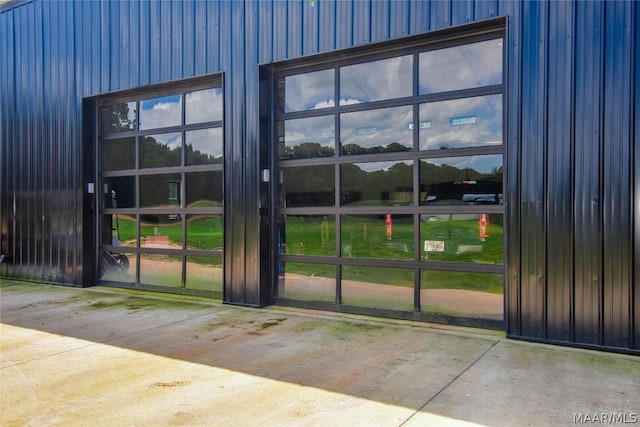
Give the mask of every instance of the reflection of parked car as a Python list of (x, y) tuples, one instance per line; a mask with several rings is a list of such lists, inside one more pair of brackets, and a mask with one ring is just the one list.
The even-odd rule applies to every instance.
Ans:
[(503, 183), (500, 181), (486, 181), (464, 180), (433, 184), (427, 187), (427, 192), (421, 204), (454, 203), (467, 203), (476, 205), (493, 204), (503, 204)]

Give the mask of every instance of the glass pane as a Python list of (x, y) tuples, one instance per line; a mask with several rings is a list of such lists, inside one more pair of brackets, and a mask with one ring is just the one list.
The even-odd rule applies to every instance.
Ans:
[(159, 286), (176, 287), (182, 287), (182, 256), (176, 255), (144, 254), (140, 254), (140, 283)]
[(182, 121), (181, 117), (182, 113), (182, 96), (178, 94), (149, 99), (140, 101), (140, 122), (139, 126), (140, 130), (153, 129), (181, 125)]
[(132, 169), (135, 169), (135, 138), (133, 137), (110, 140), (102, 140), (101, 144), (102, 152), (102, 161), (103, 171), (108, 172), (108, 171)]
[(475, 205), (488, 204), (503, 204), (503, 155), (483, 155), (478, 156), (426, 159), (420, 160), (420, 196), (421, 204), (471, 204)]
[(181, 166), (181, 160), (182, 138), (182, 133), (168, 133), (148, 136), (141, 138), (140, 145), (141, 168), (151, 168), (162, 167)]
[(223, 197), (222, 193), (223, 189), (223, 171), (213, 171), (211, 172), (198, 172), (186, 174), (187, 206), (191, 208), (204, 207), (220, 207), (223, 203)]
[(341, 165), (341, 177), (342, 181), (341, 196), (341, 205), (412, 205), (413, 196), (412, 190), (413, 184), (413, 161), (402, 161), (394, 162), (383, 162), (359, 163)]
[(499, 94), (435, 102), (420, 105), (420, 124), (419, 137), (421, 150), (435, 150), (481, 146), (493, 146), (502, 144), (502, 95)]
[(140, 176), (140, 207), (146, 207), (180, 208), (181, 204), (181, 174), (176, 173), (172, 174), (164, 174)]
[(502, 320), (504, 316), (504, 279), (502, 274), (461, 272), (429, 270), (421, 272), (421, 311), (425, 312), (456, 316)]
[(284, 217), (284, 232), (280, 229), (280, 235), (281, 253), (300, 255), (335, 256), (335, 217), (332, 215), (288, 215)]
[(413, 55), (398, 57), (347, 66), (340, 68), (340, 105), (347, 105), (403, 97), (411, 96), (413, 84)]
[(135, 177), (131, 176), (126, 176), (122, 177), (110, 177), (105, 179), (104, 208), (132, 208), (136, 206), (135, 201)]
[(135, 215), (112, 214), (108, 215), (103, 215), (102, 229), (103, 237), (102, 243), (106, 245), (133, 247), (137, 247), (137, 233), (136, 229), (137, 223)]
[(219, 164), (223, 163), (223, 135), (222, 128), (211, 128), (185, 132), (186, 143), (185, 147), (186, 155), (186, 165)]
[(223, 266), (221, 258), (196, 256), (188, 256), (186, 263), (186, 288), (208, 291), (218, 293), (222, 298), (223, 286)]
[(413, 259), (414, 237), (413, 217), (409, 215), (342, 215), (341, 220), (342, 246), (341, 244), (342, 257), (398, 259)]
[(325, 157), (334, 155), (335, 151), (335, 135), (334, 116), (322, 116), (318, 117), (314, 117), (290, 120), (283, 122), (278, 122), (278, 153), (280, 159), (293, 159), (302, 158)]
[(140, 227), (141, 243), (141, 247), (148, 248), (178, 249), (182, 249), (182, 226), (181, 215), (173, 214), (142, 214)]
[(222, 215), (187, 215), (187, 249), (198, 250), (223, 250), (224, 225)]
[(503, 232), (503, 214), (486, 214), (426, 214), (420, 216), (420, 234), (422, 245), (421, 251), (423, 260), (434, 261), (449, 261), (473, 263), (503, 264), (504, 237)]
[(279, 92), (279, 104), (284, 103), (284, 108), (280, 107), (280, 111), (289, 112), (295, 111), (312, 110), (335, 106), (334, 89), (335, 71), (332, 69), (308, 73), (288, 76), (282, 79), (278, 82)]
[(317, 166), (290, 168), (281, 168), (281, 206), (291, 207), (331, 206), (335, 205), (335, 168), (332, 164), (325, 166)]
[(105, 280), (126, 283), (132, 283), (136, 282), (136, 253), (120, 253), (103, 249), (100, 264), (100, 279)]
[(447, 48), (421, 53), (419, 57), (419, 78), (420, 94), (427, 94), (444, 91), (472, 88), (502, 83), (503, 55), (503, 39), (496, 39)]
[(341, 149), (341, 154), (363, 154), (389, 152), (411, 151), (413, 147), (413, 110), (412, 106), (397, 107), (347, 113), (340, 115)]
[(185, 108), (186, 124), (200, 123), (214, 121), (221, 121), (223, 118), (223, 91), (221, 87), (189, 92), (185, 96), (186, 103)]
[(102, 132), (106, 134), (114, 132), (131, 131), (136, 129), (136, 102), (127, 102), (106, 106), (102, 108), (101, 118), (102, 126)]
[(335, 265), (280, 262), (280, 275), (277, 290), (277, 297), (306, 301), (314, 301), (335, 302), (336, 282), (336, 267)]
[(342, 272), (341, 291), (343, 304), (395, 310), (412, 311), (414, 306), (414, 275), (413, 270), (407, 269), (357, 266), (342, 266)]

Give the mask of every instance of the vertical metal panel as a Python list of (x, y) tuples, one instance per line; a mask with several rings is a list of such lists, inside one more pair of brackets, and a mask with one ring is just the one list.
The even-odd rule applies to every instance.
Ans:
[(207, 13), (207, 2), (196, 2), (193, 8), (193, 13), (195, 18), (193, 39), (194, 59), (193, 57), (194, 67), (193, 75), (200, 75), (205, 74), (207, 67), (207, 57), (209, 53), (206, 44), (208, 30)]
[(409, 3), (408, 12), (410, 17), (409, 30), (410, 34), (415, 34), (425, 32), (430, 30), (430, 2), (426, 2), (421, 0), (414, 0)]
[(303, 15), (302, 11), (303, 7), (303, 3), (296, 0), (287, 0), (287, 35), (286, 42), (287, 48), (286, 52), (288, 58), (301, 56), (303, 53), (303, 46), (304, 38), (303, 34), (306, 33), (307, 29), (303, 27)]
[(631, 343), (630, 304), (632, 298), (631, 287), (632, 271), (631, 259), (632, 253), (631, 232), (633, 225), (631, 217), (632, 208), (630, 195), (632, 194), (631, 180), (632, 136), (629, 131), (632, 127), (632, 100), (628, 97), (632, 83), (633, 48), (632, 27), (632, 4), (628, 2), (606, 2), (605, 18), (604, 92), (603, 155), (603, 206), (603, 253), (604, 257), (603, 274), (603, 344), (608, 345), (628, 347)]
[(458, 1), (453, 1), (451, 5), (452, 11), (451, 15), (452, 19), (452, 25), (459, 25), (467, 23), (474, 21), (475, 17), (475, 8), (476, 2), (472, 0), (462, 0)]
[(572, 331), (571, 316), (573, 307), (572, 294), (573, 236), (572, 183), (572, 154), (573, 68), (574, 53), (573, 48), (574, 4), (567, 2), (551, 2), (549, 6), (549, 24), (548, 61), (551, 65), (548, 78), (547, 165), (546, 207), (547, 239), (547, 338), (562, 341), (572, 340)]
[(371, 3), (368, 1), (353, 1), (352, 12), (353, 10), (352, 25), (352, 45), (356, 46), (365, 44), (371, 42)]
[(244, 109), (245, 121), (245, 137), (242, 143), (244, 164), (243, 165), (245, 204), (246, 217), (245, 224), (245, 271), (242, 281), (246, 288), (244, 304), (256, 306), (261, 305), (259, 252), (260, 246), (260, 218), (257, 214), (259, 210), (259, 182), (260, 178), (259, 159), (259, 82), (258, 67), (255, 66), (258, 58), (258, 40), (259, 32), (258, 6), (255, 2), (245, 3), (245, 19), (244, 24), (247, 29), (245, 44), (245, 57), (243, 62), (245, 79), (245, 96), (241, 103), (240, 109)]
[(498, 13), (499, 5), (499, 0), (495, 0), (491, 1), (487, 0), (488, 1), (480, 1), (475, 3), (475, 20), (481, 20), (488, 19), (494, 17), (499, 16), (499, 11)]
[(547, 98), (545, 57), (546, 49), (546, 26), (547, 4), (540, 2), (524, 2), (524, 13), (528, 16), (527, 25), (523, 27), (522, 60), (522, 79), (523, 83), (522, 96), (523, 110), (521, 120), (522, 125), (521, 142), (521, 215), (522, 219), (521, 240), (521, 307), (522, 333), (527, 336), (543, 338), (545, 330), (545, 244), (544, 233), (539, 232), (545, 229), (544, 212), (545, 208), (544, 197), (545, 186), (544, 177), (545, 168), (546, 120), (545, 103)]
[(370, 42), (378, 42), (388, 40), (390, 36), (390, 20), (391, 18), (389, 9), (390, 5), (388, 0), (384, 1), (374, 1), (370, 3), (371, 14), (370, 37)]
[(388, 12), (389, 28), (389, 38), (397, 38), (405, 36), (409, 34), (410, 16), (409, 8), (410, 4), (409, 2), (398, 2), (389, 0)]
[(575, 189), (574, 208), (575, 222), (574, 226), (575, 304), (574, 331), (576, 341), (591, 344), (598, 344), (600, 340), (600, 318), (601, 233), (600, 229), (601, 217), (600, 184), (600, 151), (601, 107), (602, 103), (600, 82), (601, 78), (602, 34), (601, 19), (603, 15), (602, 2), (578, 2), (576, 6), (575, 91), (575, 137), (574, 148), (575, 164), (574, 177)]
[(287, 58), (288, 46), (287, 47), (288, 37), (288, 16), (287, 18), (288, 10), (288, 3), (286, 2), (273, 0), (272, 6), (273, 14), (273, 25), (271, 33), (273, 34), (272, 38), (273, 42), (273, 60), (276, 61)]
[(266, 29), (273, 28), (273, 6), (271, 2), (264, 1), (258, 3), (258, 21), (259, 31), (254, 32), (257, 38), (258, 36), (258, 63), (262, 64), (273, 61), (273, 32)]
[(336, 0), (328, 0), (326, 1), (318, 2), (316, 7), (319, 9), (319, 51), (323, 52), (331, 50), (336, 48), (336, 37), (337, 31), (336, 27), (337, 23), (336, 14)]
[(353, 8), (353, 2), (336, 0), (336, 45), (337, 49), (353, 46), (353, 17), (354, 13)]
[(302, 9), (301, 26), (302, 54), (307, 55), (317, 53), (319, 49), (319, 17), (318, 6), (315, 1), (311, 2), (302, 2), (298, 3)]
[(429, 30), (436, 30), (446, 28), (451, 25), (451, 16), (452, 0), (444, 0), (440, 1), (430, 2), (430, 21)]

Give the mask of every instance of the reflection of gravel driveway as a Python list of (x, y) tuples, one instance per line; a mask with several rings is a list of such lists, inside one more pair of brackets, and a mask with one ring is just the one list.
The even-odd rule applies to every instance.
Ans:
[[(420, 296), (422, 305), (425, 311), (462, 316), (502, 320), (504, 299), (503, 295), (476, 291), (457, 289), (423, 289)], [(368, 295), (374, 296), (378, 299), (402, 300), (413, 301), (413, 288), (348, 280), (343, 280), (343, 286), (349, 288), (350, 293), (364, 296)], [(287, 290), (293, 294), (298, 293), (307, 294), (322, 295), (329, 299), (335, 294), (335, 279), (316, 277), (287, 273), (285, 286)]]

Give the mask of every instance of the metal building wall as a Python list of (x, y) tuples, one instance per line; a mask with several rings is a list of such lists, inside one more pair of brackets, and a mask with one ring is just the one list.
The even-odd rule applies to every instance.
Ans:
[(90, 172), (81, 167), (88, 152), (82, 137), (82, 101), (85, 97), (158, 83), (221, 72), (225, 79), (226, 203), (226, 301), (249, 305), (265, 304), (260, 287), (259, 149), (262, 142), (259, 135), (259, 64), (387, 40), (501, 16), (507, 17), (508, 106), (507, 111), (507, 315), (508, 333), (511, 337), (635, 351), (640, 349), (640, 268), (640, 225), (639, 126), (638, 88), (640, 79), (638, 59), (640, 8), (635, 2), (383, 1), (280, 0), (276, 1), (21, 2), (0, 11), (0, 166), (0, 252), (13, 255), (13, 263), (0, 265), (3, 274), (47, 281), (81, 285), (87, 249), (83, 244), (84, 188)]

